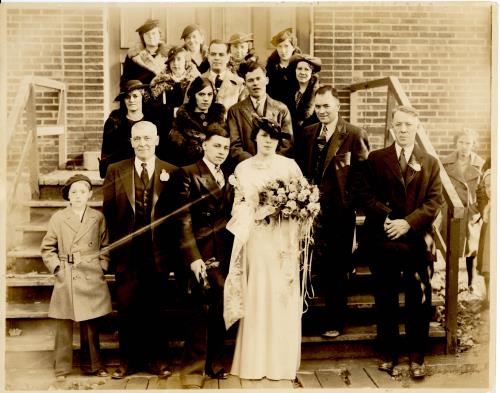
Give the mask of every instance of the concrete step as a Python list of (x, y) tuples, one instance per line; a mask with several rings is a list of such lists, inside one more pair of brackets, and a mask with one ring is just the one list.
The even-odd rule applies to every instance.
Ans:
[[(41, 220), (47, 223), (52, 215), (57, 211), (62, 209), (69, 205), (69, 202), (61, 199), (59, 200), (33, 200), (23, 203), (23, 206), (29, 210), (29, 216), (31, 221), (36, 221)], [(98, 210), (102, 211), (102, 200), (92, 200), (88, 202), (88, 206)]]
[(102, 200), (102, 192), (101, 188), (104, 180), (100, 178), (98, 171), (74, 170), (57, 170), (47, 174), (41, 175), (39, 179), (40, 193), (40, 199), (55, 200), (62, 200), (61, 192), (61, 188), (70, 177), (76, 174), (83, 174), (90, 178), (93, 189), (93, 194), (91, 200), (96, 201)]

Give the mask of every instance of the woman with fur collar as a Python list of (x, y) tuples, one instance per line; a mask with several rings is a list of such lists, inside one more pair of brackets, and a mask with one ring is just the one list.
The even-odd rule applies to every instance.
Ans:
[(189, 165), (197, 161), (203, 157), (203, 151), (202, 144), (206, 137), (205, 133), (210, 124), (218, 123), (224, 126), (226, 109), (223, 105), (214, 102), (215, 93), (215, 89), (212, 83), (208, 78), (202, 77), (197, 77), (193, 81), (187, 91), (188, 102), (180, 107), (175, 118), (173, 127), (168, 137), (167, 148), (167, 154), (170, 162), (178, 167)]
[(297, 45), (297, 39), (293, 33), (291, 27), (278, 33), (272, 38), (271, 43), (276, 49), (272, 52), (267, 61), (266, 68), (266, 73), (269, 80), (267, 88), (267, 92), (270, 97), (284, 103), (286, 102), (291, 90), (291, 83), (295, 78), (290, 69), (289, 62), (292, 55), (301, 53), (300, 49)]
[(167, 147), (168, 135), (172, 127), (173, 120), (178, 109), (183, 103), (187, 88), (194, 79), (200, 75), (198, 70), (191, 61), (189, 53), (183, 46), (174, 46), (169, 50), (166, 63), (166, 68), (150, 82), (151, 98), (150, 105), (160, 124), (159, 134), (161, 138), (156, 150), (157, 157), (163, 160), (169, 160), (167, 153)]
[(148, 19), (145, 23), (136, 30), (140, 37), (141, 42), (137, 43), (129, 49), (124, 65), (121, 81), (123, 83), (129, 80), (140, 80), (142, 83), (149, 84), (154, 77), (164, 70), (168, 52), (166, 45), (161, 40), (158, 20)]
[(291, 87), (291, 92), (288, 96), (288, 100), (285, 103), (288, 107), (291, 114), (294, 137), (296, 138), (303, 128), (319, 121), (314, 110), (314, 98), (316, 90), (320, 87), (320, 83), (318, 74), (321, 69), (321, 59), (305, 54), (295, 54), (290, 59), (289, 66), (291, 73), (295, 77), (290, 81)]

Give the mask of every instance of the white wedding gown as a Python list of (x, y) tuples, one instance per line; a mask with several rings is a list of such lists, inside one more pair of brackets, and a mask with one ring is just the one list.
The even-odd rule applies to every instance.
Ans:
[(263, 167), (255, 157), (243, 161), (236, 167), (235, 174), (239, 183), (236, 192), (233, 210), (233, 225), (237, 227), (242, 222), (247, 222), (246, 235), (242, 236), (247, 239), (239, 248), (237, 233), (231, 261), (236, 258), (235, 252), (239, 253), (241, 262), (243, 294), (242, 310), (231, 373), (245, 379), (259, 379), (266, 377), (273, 380), (288, 379), (295, 379), (300, 364), (301, 344), (301, 324), (302, 304), (300, 295), (298, 227), (296, 221), (284, 220), (278, 224), (255, 223), (255, 219), (263, 214), (258, 208), (259, 194), (265, 184), (276, 179), (287, 181), (292, 177), (302, 177), (300, 169), (294, 160), (275, 155), (270, 166)]

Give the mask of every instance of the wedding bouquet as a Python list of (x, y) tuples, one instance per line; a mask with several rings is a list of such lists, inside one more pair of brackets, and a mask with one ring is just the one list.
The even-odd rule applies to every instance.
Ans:
[(319, 197), (319, 188), (315, 185), (310, 185), (305, 177), (293, 178), (286, 182), (282, 180), (272, 181), (266, 184), (259, 194), (259, 205), (265, 207), (272, 207), (275, 212), (267, 217), (282, 219), (296, 219), (300, 221), (312, 221), (318, 214), (320, 210)]

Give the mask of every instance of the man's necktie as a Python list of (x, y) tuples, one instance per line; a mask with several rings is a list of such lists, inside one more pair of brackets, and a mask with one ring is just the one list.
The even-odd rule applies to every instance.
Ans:
[(399, 162), (399, 163), (403, 177), (404, 178), (406, 174), (407, 166), (408, 165), (405, 154), (404, 148), (402, 148), (400, 153)]
[(146, 163), (141, 163), (142, 169), (141, 175), (140, 176), (143, 183), (145, 187), (147, 187), (149, 183), (149, 176)]
[(317, 144), (320, 154), (327, 142), (326, 137), (327, 139), (328, 130), (326, 126), (327, 125), (323, 125), (322, 129), (317, 139)]
[(222, 79), (219, 74), (218, 76), (217, 74), (215, 81), (215, 87), (217, 91), (219, 90), (222, 84)]
[(221, 189), (224, 187), (225, 183), (224, 175), (222, 171), (219, 166), (215, 166), (215, 178), (217, 183)]

